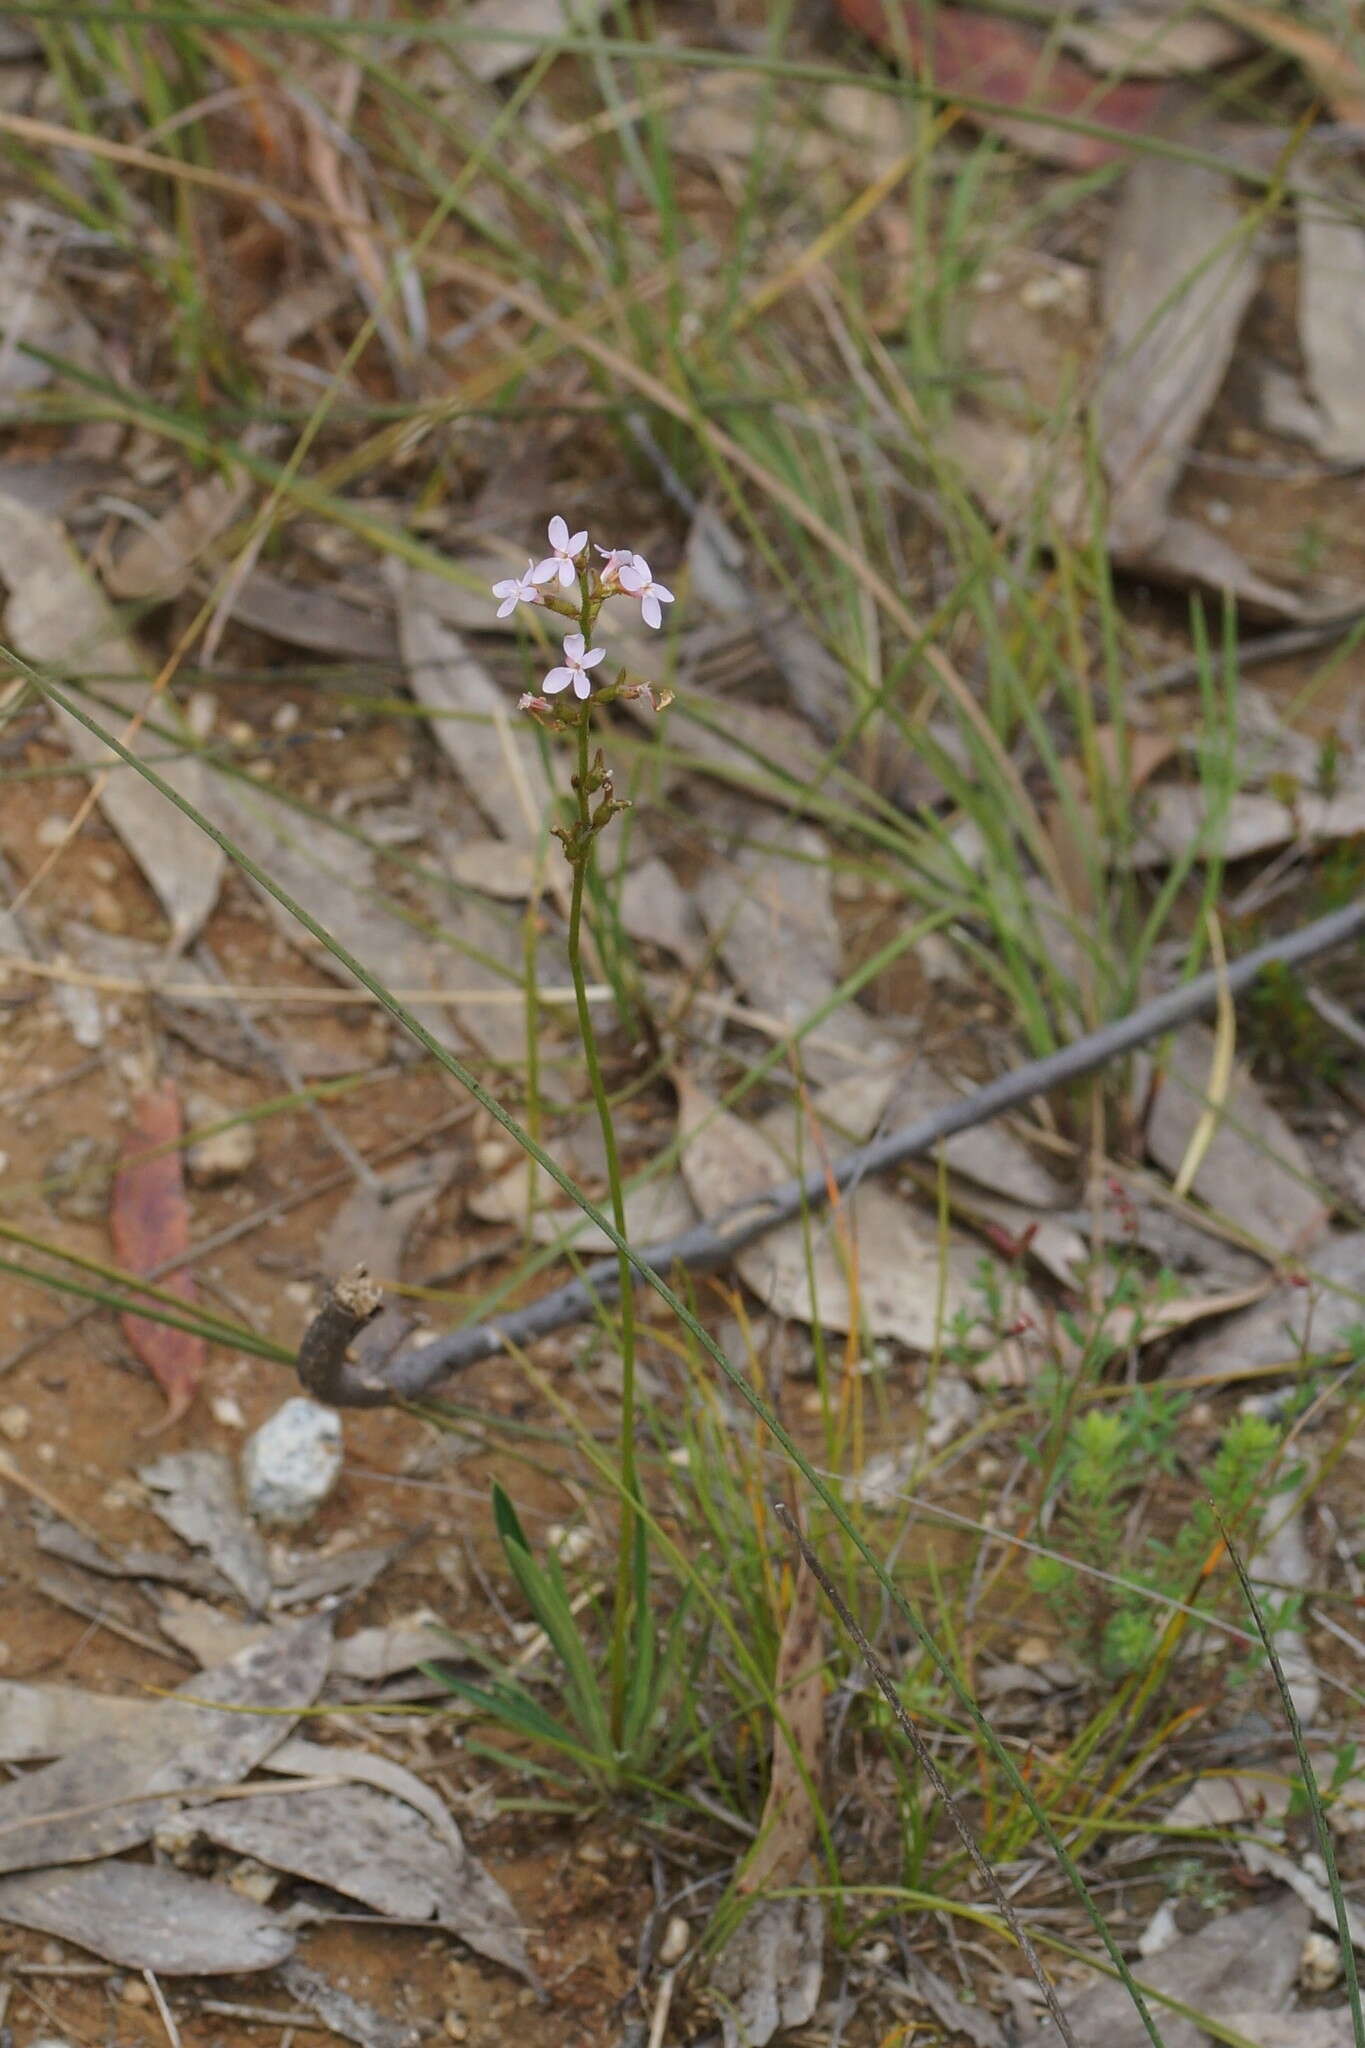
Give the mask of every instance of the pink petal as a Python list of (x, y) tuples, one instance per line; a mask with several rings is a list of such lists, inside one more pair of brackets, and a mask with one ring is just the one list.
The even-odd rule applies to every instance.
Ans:
[(642, 617), (645, 624), (656, 629), (661, 626), (662, 614), (657, 597), (650, 591), (646, 591), (642, 598)]
[(566, 559), (558, 562), (558, 571), (561, 587), (571, 587), (575, 580), (575, 571), (572, 563)]
[(591, 668), (605, 658), (606, 650), (602, 648), (593, 648), (582, 653), (577, 664), (584, 669)]
[(568, 539), (568, 531), (566, 522), (562, 516), (556, 514), (551, 517), (548, 527), (548, 537), (553, 548), (558, 552), (563, 550)]
[(584, 654), (586, 643), (583, 635), (577, 631), (566, 635), (563, 645), (564, 653), (572, 663), (577, 663)]
[(575, 676), (573, 685), (576, 696), (581, 700), (588, 700), (591, 689), (591, 684), (587, 676), (580, 670)]
[(555, 694), (567, 688), (571, 682), (575, 683), (575, 672), (567, 667), (556, 667), (547, 674), (543, 681), (542, 688), (546, 694)]
[(674, 601), (674, 593), (665, 586), (654, 582), (652, 586), (654, 592), (663, 602), (670, 603)]
[(650, 581), (647, 563), (641, 570), (634, 560), (619, 569), (617, 579), (621, 587), (632, 594), (638, 594)]
[(561, 566), (557, 558), (551, 557), (543, 560), (536, 565), (532, 572), (532, 581), (538, 584), (549, 582), (559, 575)]
[(514, 592), (506, 596), (497, 608), (496, 616), (500, 619), (506, 617), (515, 610), (518, 602), (518, 593)]
[(574, 557), (581, 552), (587, 541), (587, 532), (586, 529), (577, 532), (568, 539), (565, 552)]

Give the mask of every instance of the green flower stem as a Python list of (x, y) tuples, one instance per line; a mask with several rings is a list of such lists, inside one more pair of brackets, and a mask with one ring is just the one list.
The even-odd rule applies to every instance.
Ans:
[[(636, 1397), (634, 1291), (630, 1260), (618, 1249), (620, 1277), (621, 1413), (619, 1455), (622, 1507), (610, 1656), (611, 1731), (618, 1745), (623, 1738), (627, 1671), (627, 1647), (636, 1569), (639, 1490), (635, 1443)], [(578, 764), (575, 785), (578, 813), (568, 935), (568, 957), (576, 999), (579, 1030), (603, 1140), (614, 1225), (620, 1238), (626, 1235), (623, 1183), (613, 1119), (601, 1068), (581, 957), (581, 926), (585, 880), (594, 855), (589, 788), (590, 712), (585, 704), (578, 725)]]

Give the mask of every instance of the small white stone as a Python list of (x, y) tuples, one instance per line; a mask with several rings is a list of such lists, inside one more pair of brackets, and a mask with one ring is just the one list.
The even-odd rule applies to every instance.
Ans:
[(1299, 1962), (1298, 1981), (1304, 1992), (1317, 1993), (1328, 1991), (1342, 1975), (1342, 1958), (1338, 1943), (1325, 1934), (1317, 1931), (1310, 1931), (1305, 1938)]
[(274, 731), (283, 734), (293, 731), (299, 723), (301, 714), (299, 705), (295, 701), (287, 700), (278, 706), (272, 715), (271, 724)]
[(210, 1402), (210, 1408), (213, 1419), (221, 1427), (241, 1431), (246, 1429), (246, 1417), (236, 1397), (229, 1393), (213, 1395)]
[(49, 814), (39, 822), (34, 835), (37, 844), (46, 849), (52, 849), (62, 844), (66, 837), (70, 826), (70, 819), (60, 814)]
[[(256, 1155), (256, 1133), (252, 1122), (238, 1122), (224, 1129), (210, 1129), (207, 1135), (190, 1143), (187, 1149), (187, 1166), (190, 1180), (197, 1185), (208, 1186), (238, 1177), (250, 1167)], [(186, 1113), (191, 1129), (210, 1127), (232, 1116), (235, 1112), (213, 1097), (194, 1091), (187, 1098)]]
[(672, 1968), (682, 1961), (690, 1945), (691, 1933), (689, 1922), (682, 1916), (676, 1914), (670, 1917), (659, 1945), (658, 1960), (663, 1967)]
[(282, 1291), (286, 1299), (297, 1306), (311, 1308), (315, 1299), (315, 1290), (311, 1283), (297, 1280), (286, 1283)]
[(212, 691), (200, 690), (193, 693), (186, 708), (186, 723), (192, 737), (202, 743), (209, 738), (215, 727), (218, 711), (218, 700)]
[(0, 1433), (11, 1443), (22, 1443), (30, 1433), (32, 1422), (30, 1411), (20, 1404), (8, 1404), (0, 1410)]
[(305, 1397), (292, 1397), (249, 1438), (242, 1453), (242, 1472), (248, 1508), (261, 1522), (292, 1527), (303, 1525), (330, 1494), (341, 1472), (343, 1457), (341, 1423), (337, 1412)]
[(584, 1525), (568, 1526), (555, 1523), (550, 1525), (547, 1531), (547, 1540), (563, 1564), (572, 1565), (582, 1561), (594, 1548), (594, 1540), (591, 1530)]

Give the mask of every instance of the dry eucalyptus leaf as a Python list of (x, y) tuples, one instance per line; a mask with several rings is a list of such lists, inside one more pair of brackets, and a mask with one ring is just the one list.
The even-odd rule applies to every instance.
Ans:
[(1217, 813), (1218, 831), (1208, 834), (1208, 799), (1204, 789), (1186, 784), (1166, 784), (1145, 793), (1141, 803), (1141, 832), (1130, 853), (1131, 864), (1138, 869), (1165, 866), (1197, 844), (1205, 858), (1215, 854), (1230, 863), (1298, 842), (1308, 845), (1365, 834), (1365, 768), (1352, 763), (1330, 797), (1306, 788), (1290, 803), (1265, 791), (1240, 790)]
[(1349, 2007), (1342, 2005), (1336, 2008), (1299, 2011), (1234, 2010), (1227, 2015), (1225, 2023), (1259, 2048), (1345, 2048), (1351, 2038), (1352, 2022)]
[(390, 617), (349, 600), (328, 588), (282, 580), (261, 568), (253, 569), (233, 597), (232, 617), (240, 623), (288, 644), (355, 662), (392, 666), (399, 660), (398, 632)]
[(216, 1845), (343, 1893), (389, 1918), (437, 1924), (458, 1935), (474, 1950), (526, 1976), (530, 1967), (513, 1907), (505, 1892), (464, 1849), (459, 1856), (408, 1804), (363, 1784), (309, 1788), (197, 1808), (193, 1818), (196, 1829)]
[(803, 2027), (814, 2015), (820, 1997), (825, 1919), (823, 1902), (816, 1896), (789, 1896), (760, 1900), (750, 1909), (715, 1961), (710, 1981), (726, 2048), (764, 2048), (780, 2029)]
[(409, 688), (419, 704), (432, 714), (430, 730), (493, 831), (505, 840), (538, 849), (552, 793), (534, 727), (516, 712), (515, 699), (475, 660), (462, 636), (412, 597), (413, 579), (399, 564), (389, 564), (387, 575), (396, 597), (400, 642)]
[[(1270, 1875), (1286, 1885), (1308, 1909), (1317, 1923), (1332, 1932), (1336, 1929), (1335, 1903), (1319, 1858), (1314, 1854), (1300, 1861), (1266, 1841), (1244, 1838), (1239, 1844), (1239, 1858), (1252, 1873)], [(1356, 1951), (1365, 1949), (1365, 1913), (1347, 1897), (1344, 1901), (1346, 1924)]]
[[(1008, 1122), (997, 1119), (963, 1131), (942, 1141), (942, 1155), (953, 1172), (967, 1177), (994, 1194), (1042, 1211), (1059, 1209), (1066, 1200), (1065, 1191), (1028, 1145), (1011, 1130)], [(903, 1070), (886, 1105), (882, 1121), (889, 1128), (910, 1125), (971, 1092), (970, 1085), (949, 1080), (921, 1057)]]
[(167, 1975), (234, 1975), (274, 1968), (291, 1954), (295, 1937), (277, 1917), (228, 1888), (164, 1867), (114, 1860), (92, 1866), (33, 1871), (0, 1879), (0, 1920), (68, 1940), (121, 1967)]
[(188, 1654), (201, 1669), (219, 1663), (262, 1640), (269, 1630), (269, 1623), (248, 1621), (235, 1613), (226, 1613), (202, 1601), (171, 1590), (164, 1597), (157, 1616), (157, 1624), (162, 1634)]
[(139, 1469), (138, 1477), (151, 1493), (151, 1506), (160, 1519), (191, 1547), (203, 1551), (255, 1614), (265, 1613), (270, 1601), (272, 1581), (265, 1545), (241, 1505), (232, 1463), (220, 1453), (209, 1451), (171, 1453)]
[(505, 839), (457, 837), (452, 831), (445, 849), (446, 870), (457, 884), (504, 901), (525, 902), (544, 884), (547, 860), (529, 846), (521, 847), (509, 845)]
[[(1306, 1596), (1312, 1592), (1317, 1571), (1308, 1542), (1302, 1507), (1291, 1507), (1282, 1495), (1268, 1501), (1262, 1514), (1255, 1555), (1247, 1561), (1246, 1570), (1265, 1610), (1268, 1603), (1278, 1604), (1284, 1594), (1292, 1589)], [(1271, 1613), (1264, 1614), (1288, 1690), (1302, 1727), (1315, 1725), (1322, 1698), (1322, 1686), (1304, 1630), (1292, 1621), (1275, 1621)], [(1310, 1459), (1309, 1476), (1315, 1475), (1316, 1464)]]
[(331, 1630), (325, 1616), (273, 1628), (265, 1640), (209, 1672), (193, 1674), (170, 1698), (146, 1704), (141, 1719), (112, 1740), (101, 1736), (70, 1751), (56, 1762), (0, 1788), (0, 1871), (96, 1860), (145, 1841), (196, 1789), (235, 1784), (286, 1738), (296, 1716), (315, 1700), (327, 1668)]
[[(1275, 1261), (1312, 1245), (1325, 1228), (1330, 1210), (1313, 1190), (1311, 1164), (1299, 1140), (1243, 1068), (1234, 1071), (1214, 1137), (1195, 1174), (1191, 1191), (1198, 1200), (1266, 1247), (1266, 1255)], [(1178, 1172), (1204, 1110), (1214, 1051), (1214, 1034), (1203, 1024), (1187, 1024), (1173, 1036), (1144, 1133), (1149, 1154), (1169, 1175)]]
[[(1166, 526), (1170, 499), (1192, 442), (1218, 392), (1261, 270), (1253, 228), (1240, 231), (1244, 217), (1237, 185), (1231, 174), (1201, 163), (1151, 155), (1138, 157), (1127, 173), (1118, 209), (1104, 244), (1102, 295), (1108, 357), (1097, 394), (1097, 428), (1101, 454), (1111, 486), (1110, 541), (1122, 552), (1147, 553)], [(1183, 142), (1198, 142), (1198, 136), (1182, 131)]]
[(207, 1598), (221, 1598), (231, 1590), (227, 1581), (207, 1558), (166, 1555), (136, 1544), (107, 1549), (69, 1524), (55, 1521), (41, 1523), (35, 1532), (36, 1544), (41, 1551), (104, 1577), (166, 1583)]
[[(1249, 2003), (1271, 2009), (1281, 2005), (1294, 1984), (1302, 1941), (1308, 1925), (1308, 1912), (1292, 1898), (1280, 1898), (1269, 1904), (1225, 1915), (1140, 1963), (1135, 1972), (1138, 1981), (1220, 2021), (1234, 2002), (1240, 2010)], [(1065, 2001), (1067, 2016), (1080, 2043), (1103, 2043), (1105, 2048), (1148, 2048), (1149, 2035), (1121, 1982), (1105, 1979)], [(1187, 2020), (1156, 2003), (1154, 2011), (1165, 2048), (1206, 2048), (1206, 2035), (1195, 2021)], [(1055, 2028), (1045, 2016), (1037, 2018), (1034, 2029), (1023, 2037), (1025, 2048), (1038, 2048), (1055, 2039)]]
[(452, 1816), (437, 1793), (406, 1767), (389, 1758), (358, 1749), (318, 1744), (296, 1735), (280, 1745), (266, 1762), (267, 1769), (290, 1776), (335, 1776), (391, 1795), (415, 1809), (458, 1859), (464, 1856), (463, 1838)]
[(134, 1727), (147, 1710), (146, 1701), (90, 1692), (73, 1686), (0, 1680), (0, 1763), (36, 1762), (60, 1756), (84, 1743), (115, 1742), (125, 1731)]
[(568, 34), (580, 34), (592, 28), (606, 0), (476, 0), (461, 12), (459, 51), (462, 63), (474, 77), (487, 83), (526, 67), (541, 56), (543, 47)]
[(1193, 518), (1172, 515), (1156, 537), (1140, 548), (1126, 545), (1122, 533), (1110, 535), (1111, 550), (1117, 563), (1131, 572), (1180, 586), (1193, 586), (1235, 599), (1239, 610), (1248, 616), (1310, 621), (1331, 615), (1344, 607), (1340, 597), (1305, 595), (1261, 576), (1225, 538)]
[[(150, 703), (151, 684), (105, 597), (59, 525), (0, 494), (0, 574), (11, 592), (5, 624), (8, 641), (27, 661), (78, 681), (98, 677), (96, 717), (118, 735), (131, 715), (148, 705), (156, 723), (175, 722), (165, 699)], [(177, 949), (195, 936), (216, 903), (224, 862), (220, 850), (138, 774), (128, 770), (78, 722), (59, 710), (55, 714), (72, 755), (86, 768), (113, 768), (100, 797), (101, 808), (143, 873), (169, 919)], [(191, 758), (165, 761), (165, 743), (144, 732), (131, 745), (135, 753), (157, 755), (157, 773), (192, 804), (201, 805), (208, 782), (200, 763)]]
[[(696, 1222), (696, 1213), (681, 1175), (667, 1170), (625, 1195), (626, 1234), (633, 1244), (643, 1246), (675, 1236)], [(565, 1202), (550, 1178), (537, 1168), (535, 1175), (537, 1206), (530, 1215), (531, 1236), (536, 1243), (549, 1244), (564, 1240), (579, 1252), (606, 1252), (612, 1243), (576, 1206)], [(523, 1155), (490, 1185), (477, 1190), (469, 1199), (469, 1210), (481, 1220), (526, 1227), (532, 1181), (531, 1165)], [(602, 1194), (600, 1201), (609, 1210), (609, 1196)]]
[(1356, 464), (1365, 459), (1365, 396), (1359, 368), (1365, 357), (1365, 231), (1360, 224), (1361, 201), (1365, 194), (1358, 171), (1343, 163), (1335, 166), (1329, 178), (1316, 171), (1312, 183), (1298, 190), (1299, 290), (1299, 331), (1308, 381), (1317, 403), (1319, 428), (1314, 441), (1321, 454), (1331, 461)]
[(1168, 1377), (1234, 1376), (1269, 1366), (1283, 1365), (1287, 1373), (1296, 1368), (1305, 1355), (1328, 1355), (1344, 1346), (1365, 1319), (1359, 1296), (1365, 1289), (1365, 1232), (1336, 1234), (1317, 1247), (1303, 1268), (1303, 1284), (1284, 1282), (1256, 1306), (1234, 1316), (1200, 1339), (1180, 1346), (1168, 1365)]
[(745, 1861), (738, 1878), (738, 1889), (746, 1895), (796, 1884), (815, 1843), (818, 1815), (812, 1799), (819, 1797), (824, 1750), (824, 1695), (822, 1597), (818, 1582), (803, 1559), (797, 1567), (791, 1605), (783, 1627), (774, 1680), (775, 1713), (771, 1775), (755, 1848)]
[(249, 496), (250, 483), (244, 472), (212, 475), (190, 486), (171, 509), (149, 526), (140, 529), (103, 573), (106, 587), (116, 599), (164, 603), (179, 594), (187, 584), (199, 559), (234, 520)]
[(422, 1664), (449, 1660), (457, 1651), (448, 1631), (434, 1613), (425, 1611), (382, 1625), (369, 1626), (335, 1642), (331, 1666), (332, 1674), (358, 1682), (377, 1683), (400, 1672), (412, 1670)]
[(618, 911), (624, 931), (637, 942), (655, 946), (671, 954), (687, 968), (697, 968), (705, 954), (705, 932), (692, 900), (663, 860), (653, 855), (627, 871), (620, 889)]
[[(757, 704), (714, 694), (691, 682), (666, 717), (667, 763), (677, 769), (693, 768), (779, 809), (799, 808), (807, 802), (810, 787), (822, 785), (829, 773), (828, 758), (803, 722), (778, 706)], [(659, 731), (660, 719), (645, 699), (626, 702), (626, 710), (651, 733)], [(659, 667), (658, 655), (650, 651), (632, 665), (643, 675), (656, 675)], [(854, 794), (846, 792), (846, 800), (855, 803)]]
[[(215, 780), (206, 798), (205, 812), (249, 857), (390, 989), (407, 991), (412, 1012), (441, 1043), (457, 1045), (468, 1040), (483, 1048), (504, 1046), (511, 1019), (521, 1031), (519, 1004), (425, 1004), (413, 991), (439, 987), (502, 997), (517, 989), (524, 972), (520, 931), (491, 915), (492, 906), (441, 899), (438, 936), (427, 932), (375, 899), (375, 862), (367, 849), (339, 835), (309, 828), (306, 839), (293, 816), (265, 791)], [(321, 948), (267, 892), (261, 892), (268, 912), (288, 940), (326, 972), (353, 986), (349, 971)], [(503, 961), (509, 971), (501, 974), (492, 961)]]
[(416, 2048), (422, 2036), (417, 2027), (385, 2017), (295, 1957), (290, 1959), (279, 1970), (279, 1981), (295, 2000), (316, 2014), (332, 2033), (357, 2043), (359, 2048)]
[(1214, 16), (1168, 9), (1162, 0), (1155, 5), (1136, 3), (1105, 7), (1081, 19), (1068, 8), (1058, 16), (1058, 39), (1062, 46), (1077, 52), (1095, 72), (1141, 78), (1198, 77), (1244, 53), (1249, 39), (1235, 26)]
[[(873, 1336), (892, 1337), (914, 1350), (928, 1351), (959, 1315), (970, 1329), (984, 1310), (978, 1284), (983, 1256), (978, 1248), (955, 1241), (942, 1251), (935, 1221), (875, 1181), (865, 1181), (833, 1217), (826, 1211), (812, 1217), (809, 1243), (800, 1218), (764, 1235), (739, 1254), (735, 1263), (745, 1284), (777, 1314), (845, 1333), (857, 1324)], [(708, 1217), (758, 1196), (788, 1175), (788, 1165), (764, 1134), (722, 1111), (685, 1075), (675, 1076), (679, 1094), (683, 1175), (696, 1206)], [(1038, 1305), (1026, 1289), (1002, 1276), (1012, 1313), (1037, 1315)]]
[[(740, 845), (726, 862), (709, 867), (695, 890), (696, 906), (729, 973), (757, 1009), (793, 1031), (831, 1000), (842, 975), (842, 945), (834, 909), (827, 842), (813, 827), (797, 825), (784, 830), (766, 845)], [(806, 1070), (820, 1080), (845, 1071), (849, 1062), (889, 1059), (895, 1047), (870, 1016), (849, 1002), (824, 1018), (818, 1028), (818, 1043), (803, 1041), (799, 1055)]]
[(323, 1272), (336, 1277), (361, 1263), (380, 1282), (401, 1280), (406, 1243), (423, 1218), (432, 1210), (454, 1173), (460, 1156), (456, 1149), (448, 1148), (410, 1161), (381, 1177), (380, 1192), (365, 1184), (357, 1185), (333, 1218), (324, 1237), (319, 1257)]

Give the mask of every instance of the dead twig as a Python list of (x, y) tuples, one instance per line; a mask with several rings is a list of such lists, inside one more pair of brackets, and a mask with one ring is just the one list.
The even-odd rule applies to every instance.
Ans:
[[(1206, 972), (1116, 1020), (910, 1124), (849, 1152), (827, 1169), (823, 1165), (665, 1241), (631, 1252), (639, 1278), (651, 1282), (674, 1267), (697, 1273), (720, 1269), (760, 1235), (816, 1207), (868, 1174), (902, 1165), (958, 1132), (978, 1126), (1056, 1088), (1073, 1083), (1217, 1005), (1221, 993), (1239, 995), (1270, 965), (1290, 967), (1339, 947), (1365, 931), (1365, 897), (1247, 953), (1221, 972)], [(503, 1350), (523, 1347), (614, 1302), (619, 1294), (615, 1256), (589, 1265), (583, 1277), (545, 1295), (527, 1307), (392, 1353), (385, 1361), (368, 1346), (363, 1373), (348, 1367), (343, 1352), (310, 1350), (310, 1392), (336, 1406), (350, 1406), (421, 1397), (442, 1380)]]

